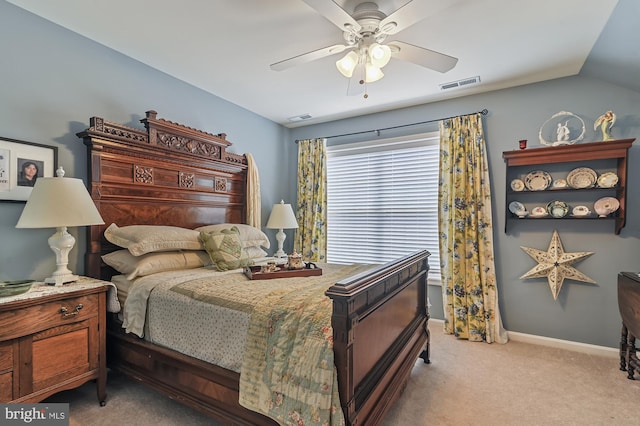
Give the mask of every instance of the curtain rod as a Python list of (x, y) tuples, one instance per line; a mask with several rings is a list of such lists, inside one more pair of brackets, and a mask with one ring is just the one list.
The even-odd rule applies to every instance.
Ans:
[[(369, 130), (351, 133), (336, 135), (321, 137), (327, 139), (339, 137), (356, 135), (375, 132), (379, 135), (379, 131), (389, 130), (406, 127), (423, 124), (426, 124), (438, 121), (458, 117), (456, 116), (447, 117), (419, 122), (389, 127), (378, 129)], [(489, 113), (487, 109), (483, 109), (483, 110), (475, 112), (485, 116)], [(300, 140), (295, 140), (296, 145)], [(470, 113), (470, 115), (475, 113)]]

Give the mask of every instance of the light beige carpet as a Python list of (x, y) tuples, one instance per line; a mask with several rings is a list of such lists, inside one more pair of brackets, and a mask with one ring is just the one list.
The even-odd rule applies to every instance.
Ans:
[[(419, 360), (414, 368), (406, 390), (382, 423), (385, 426), (451, 425), (459, 426), (506, 425), (619, 425), (640, 424), (640, 419), (637, 407), (640, 400), (640, 374), (637, 381), (628, 380), (626, 373), (619, 370), (618, 358), (596, 356), (520, 342), (510, 342), (505, 345), (466, 342), (442, 333), (441, 324), (431, 323), (430, 328), (432, 336), (431, 357), (432, 363), (428, 365)], [(108, 394), (107, 405), (103, 407), (98, 406), (95, 384), (89, 382), (76, 390), (61, 392), (48, 400), (57, 402), (69, 402), (71, 415), (70, 425), (123, 425), (128, 426), (219, 425), (207, 417), (115, 373), (110, 373), (107, 389)]]

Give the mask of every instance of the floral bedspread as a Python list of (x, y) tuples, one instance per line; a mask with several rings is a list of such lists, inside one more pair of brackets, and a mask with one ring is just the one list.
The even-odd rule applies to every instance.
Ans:
[[(152, 294), (177, 293), (204, 304), (234, 312), (241, 312), (247, 314), (244, 354), (239, 362), (240, 380), (239, 401), (244, 407), (263, 414), (284, 425), (344, 425), (345, 421), (340, 404), (333, 350), (333, 330), (331, 326), (332, 301), (323, 294), (333, 283), (369, 270), (374, 265), (336, 265), (322, 264), (323, 275), (319, 276), (251, 281), (238, 271), (219, 273), (198, 269), (182, 275), (180, 279), (172, 275), (161, 277), (159, 284), (141, 278), (132, 289), (146, 297), (138, 297), (130, 290), (124, 312), (134, 307), (140, 315), (129, 315), (131, 320), (141, 316), (138, 326), (142, 329), (146, 310), (146, 302)], [(243, 333), (245, 328), (238, 323), (235, 332)]]
[(279, 289), (270, 293), (259, 302), (252, 313), (249, 325), (240, 381), (240, 404), (252, 410), (267, 415), (283, 425), (344, 425), (344, 417), (340, 404), (333, 353), (333, 331), (331, 325), (332, 303), (324, 294), (330, 284), (368, 269), (372, 266), (352, 265), (341, 268), (339, 273), (325, 275), (321, 277), (311, 277), (300, 284)]

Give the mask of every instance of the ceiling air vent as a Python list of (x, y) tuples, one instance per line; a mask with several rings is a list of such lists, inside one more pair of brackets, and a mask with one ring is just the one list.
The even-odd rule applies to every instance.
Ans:
[(302, 115), (291, 117), (288, 118), (288, 121), (291, 122), (296, 122), (308, 120), (312, 118), (313, 117), (309, 114), (302, 114)]
[(447, 90), (461, 87), (480, 83), (480, 79), (479, 75), (474, 77), (468, 78), (460, 80), (453, 82), (445, 83), (440, 85), (440, 89), (443, 90)]

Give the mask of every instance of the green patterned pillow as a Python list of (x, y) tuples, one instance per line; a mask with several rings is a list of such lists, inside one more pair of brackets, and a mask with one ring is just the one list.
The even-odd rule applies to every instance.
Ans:
[(223, 271), (236, 269), (252, 265), (253, 261), (248, 256), (245, 250), (243, 250), (239, 230), (234, 226), (229, 229), (225, 229), (212, 232), (200, 232), (200, 238), (204, 245), (205, 249), (218, 270)]

